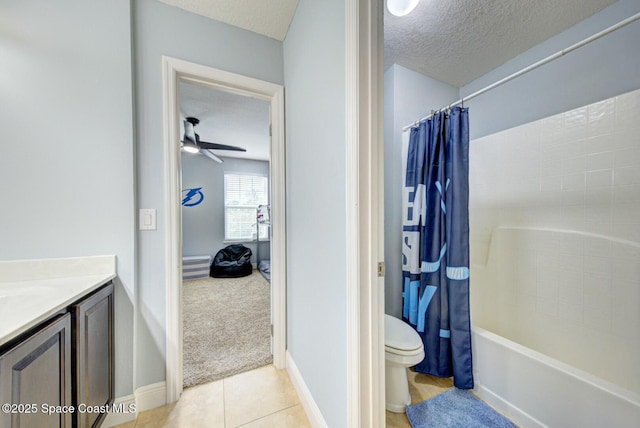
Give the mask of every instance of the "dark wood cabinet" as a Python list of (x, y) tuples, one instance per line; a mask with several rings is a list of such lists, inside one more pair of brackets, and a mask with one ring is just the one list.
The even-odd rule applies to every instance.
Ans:
[[(3, 407), (0, 413), (0, 427), (67, 428), (72, 427), (72, 414), (68, 408), (72, 406), (71, 345), (71, 315), (67, 313), (56, 318), (14, 347), (0, 355), (0, 403)], [(59, 406), (60, 412), (50, 412), (51, 406)]]
[(13, 341), (0, 347), (0, 406), (0, 428), (91, 428), (100, 426), (106, 416), (108, 408), (113, 403), (114, 387), (113, 343), (114, 313), (113, 283), (109, 283), (59, 312), (54, 316)]
[(113, 383), (114, 379), (113, 362), (113, 308), (114, 302), (113, 285), (109, 284), (71, 307), (74, 339), (72, 343), (74, 357), (73, 364), (74, 381), (73, 404), (76, 411), (76, 427), (83, 428), (97, 427), (107, 415), (106, 410), (113, 400)]

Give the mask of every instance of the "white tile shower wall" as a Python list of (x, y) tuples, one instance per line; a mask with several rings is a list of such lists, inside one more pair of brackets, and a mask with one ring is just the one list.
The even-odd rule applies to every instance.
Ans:
[(477, 243), (472, 255), (474, 262), (480, 263), (485, 259), (491, 230), (501, 224), (566, 228), (621, 238), (640, 243), (640, 94), (639, 90), (476, 140), (470, 144), (471, 204), (475, 209), (472, 218), (472, 232)]
[(470, 147), (470, 217), (472, 272), (472, 302), (474, 321), (528, 346), (640, 393), (640, 371), (636, 362), (640, 360), (640, 90), (472, 141)]

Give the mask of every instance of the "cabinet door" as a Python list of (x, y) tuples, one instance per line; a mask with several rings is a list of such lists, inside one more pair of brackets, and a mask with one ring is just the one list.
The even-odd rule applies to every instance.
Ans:
[(77, 426), (81, 428), (98, 427), (106, 415), (106, 412), (90, 412), (82, 410), (89, 408), (104, 407), (111, 404), (113, 400), (113, 312), (114, 299), (112, 282), (92, 295), (71, 307), (73, 316), (74, 338), (73, 344), (75, 381), (74, 386), (74, 407), (83, 406), (76, 414)]
[[(0, 355), (0, 404), (8, 403), (11, 407), (0, 412), (0, 428), (24, 428), (28, 427), (47, 428), (71, 428), (72, 418), (68, 406), (72, 406), (71, 389), (71, 314), (65, 314), (56, 319), (45, 327), (36, 331), (32, 336)], [(60, 406), (57, 411), (45, 412), (43, 406), (47, 409)]]

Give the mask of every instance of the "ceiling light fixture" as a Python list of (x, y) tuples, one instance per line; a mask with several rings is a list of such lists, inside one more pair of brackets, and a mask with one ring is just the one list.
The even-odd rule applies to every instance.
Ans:
[(184, 139), (182, 148), (185, 152), (192, 153), (199, 153), (200, 149), (196, 143), (187, 138)]
[(391, 14), (401, 17), (407, 15), (415, 9), (418, 4), (420, 0), (387, 0), (387, 8)]

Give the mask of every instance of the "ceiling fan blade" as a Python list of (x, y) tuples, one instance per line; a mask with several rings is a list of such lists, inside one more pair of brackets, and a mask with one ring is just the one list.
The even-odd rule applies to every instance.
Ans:
[(184, 125), (184, 131), (185, 129), (184, 137), (183, 139), (194, 143), (195, 145), (198, 140), (196, 136), (197, 134), (195, 133), (193, 124), (191, 123), (186, 120), (183, 121)]
[(197, 136), (193, 128), (193, 124), (188, 122), (189, 121), (184, 121), (184, 128), (185, 132), (183, 138), (181, 142), (181, 149), (188, 153), (193, 153), (191, 154), (197, 153), (201, 150), (197, 143)]
[(184, 131), (183, 144), (186, 145), (194, 146), (198, 149), (217, 150), (225, 150), (246, 152), (246, 149), (236, 146), (201, 141), (199, 134), (195, 132), (194, 127), (200, 121), (196, 118), (188, 117), (183, 121), (184, 127)]
[(219, 163), (223, 163), (224, 161), (219, 157), (215, 155), (215, 154), (208, 150), (202, 150), (200, 153), (205, 156)]
[(240, 147), (223, 144), (213, 143), (201, 141), (198, 142), (198, 143), (200, 147), (204, 149), (217, 150), (226, 150), (246, 152), (246, 149)]

